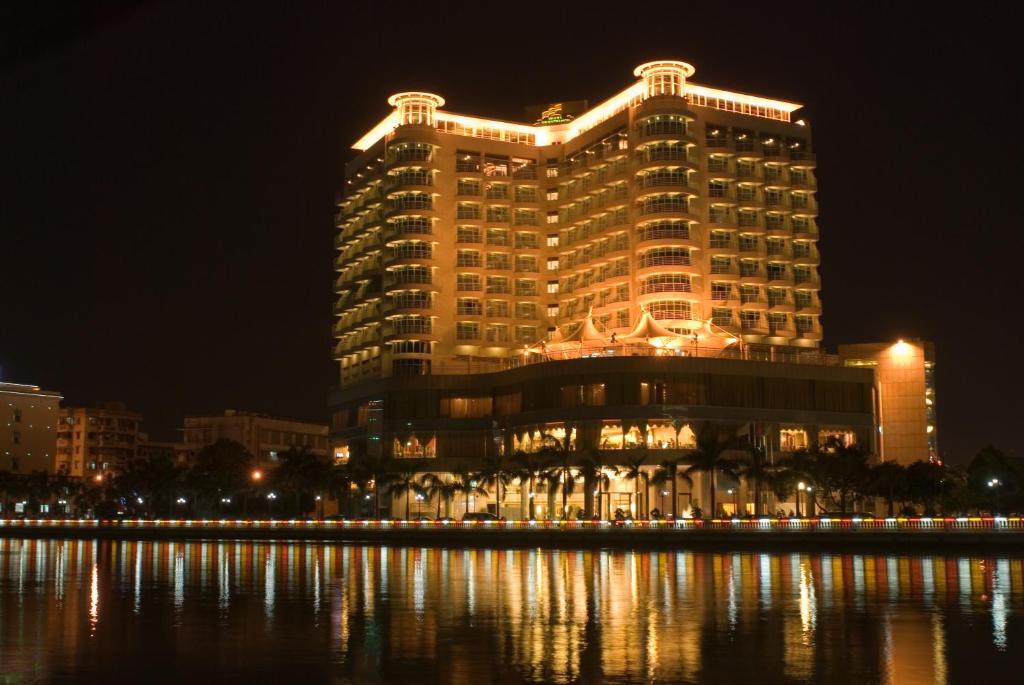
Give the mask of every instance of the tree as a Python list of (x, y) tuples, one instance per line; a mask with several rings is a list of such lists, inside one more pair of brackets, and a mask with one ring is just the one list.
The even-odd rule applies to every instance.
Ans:
[(175, 496), (181, 490), (186, 471), (167, 455), (158, 455), (147, 459), (136, 459), (128, 463), (114, 478), (115, 490), (133, 504), (138, 504), (137, 499), (143, 499), (142, 503), (137, 508), (154, 513), (165, 510), (170, 514)]
[(479, 475), (469, 471), (467, 467), (463, 464), (459, 464), (453, 470), (453, 476), (451, 484), (455, 493), (463, 493), (465, 497), (465, 513), (469, 513), (469, 500), (472, 495), (486, 495), (487, 493), (485, 489), (481, 484)]
[(544, 445), (538, 454), (550, 465), (545, 478), (549, 488), (559, 488), (562, 496), (561, 518), (568, 518), (567, 506), (568, 498), (574, 490), (576, 479), (571, 472), (570, 463), (572, 453), (568, 433), (562, 440), (550, 434), (544, 434), (540, 437)]
[(331, 467), (326, 458), (313, 454), (307, 446), (292, 447), (278, 455), (279, 463), (273, 473), (273, 480), (283, 491), (293, 493), (295, 500), (295, 514), (299, 517), (304, 516), (308, 509), (311, 493), (323, 490), (327, 485)]
[(442, 501), (448, 503), (457, 493), (454, 484), (442, 476), (432, 473), (425, 473), (420, 476), (419, 485), (431, 500), (436, 497), (437, 505), (437, 518), (441, 518), (441, 507)]
[(762, 492), (766, 484), (770, 482), (776, 470), (774, 466), (769, 463), (763, 446), (751, 442), (746, 445), (746, 457), (739, 462), (738, 474), (752, 486), (754, 501), (754, 516), (760, 516), (763, 512)]
[(687, 482), (692, 488), (692, 480), (690, 476), (685, 473), (679, 473), (679, 466), (682, 460), (678, 459), (668, 459), (664, 460), (660, 463), (651, 480), (655, 486), (660, 487), (666, 483), (670, 483), (672, 500), (671, 509), (671, 514), (673, 519), (678, 518), (677, 504), (678, 498), (678, 480), (681, 478)]
[[(535, 520), (535, 498), (536, 482), (539, 475), (548, 464), (539, 453), (525, 452), (518, 449), (513, 455), (514, 472), (520, 481), (521, 501), (525, 498), (527, 506), (521, 507), (524, 517), (528, 520)], [(524, 482), (528, 485), (527, 493), (522, 493), (522, 486)]]
[(424, 494), (424, 489), (420, 484), (418, 468), (424, 463), (419, 460), (408, 462), (395, 472), (388, 487), (389, 497), (405, 496), (405, 521), (410, 520), (410, 501), (413, 495)]
[(331, 466), (327, 474), (327, 482), (326, 487), (338, 497), (339, 503), (339, 510), (346, 515), (352, 515), (351, 498), (352, 487), (356, 481), (351, 461), (336, 463)]
[(895, 509), (894, 504), (896, 499), (904, 494), (906, 490), (906, 468), (895, 461), (886, 461), (875, 465), (870, 468), (867, 491), (871, 495), (884, 498), (887, 503), (887, 515), (890, 517), (894, 516)]
[(646, 449), (641, 448), (631, 452), (626, 461), (626, 466), (622, 469), (623, 477), (634, 482), (634, 493), (636, 500), (636, 517), (642, 519), (647, 518), (644, 510), (640, 487), (642, 482), (646, 485), (646, 481), (647, 477), (646, 472), (642, 468), (646, 461), (647, 454)]
[(367, 454), (362, 454), (357, 457), (353, 457), (351, 461), (355, 480), (360, 487), (361, 491), (366, 492), (372, 482), (373, 487), (374, 513), (375, 518), (380, 518), (380, 494), (385, 490), (395, 471), (395, 463), (393, 459), (382, 455), (374, 456)]
[(483, 461), (483, 465), (478, 474), (482, 482), (494, 484), (495, 492), (495, 513), (500, 519), (501, 515), (501, 506), (504, 500), (504, 491), (513, 478), (513, 474), (508, 468), (502, 455), (498, 454), (489, 454)]
[(912, 500), (923, 505), (925, 516), (935, 515), (935, 503), (941, 500), (944, 488), (943, 484), (946, 468), (939, 464), (920, 460), (910, 464), (906, 469), (905, 474), (906, 489)]
[(199, 508), (207, 508), (225, 494), (234, 494), (247, 487), (254, 458), (239, 442), (223, 438), (210, 445), (203, 447), (197, 455), (195, 463), (189, 471), (185, 483), (196, 497)]
[(584, 449), (583, 457), (580, 463), (580, 472), (583, 477), (585, 493), (592, 496), (585, 497), (585, 514), (588, 519), (595, 514), (592, 494), (596, 485), (597, 502), (596, 513), (599, 519), (603, 516), (603, 501), (605, 490), (609, 487), (610, 479), (606, 471), (618, 474), (618, 470), (615, 466), (606, 465), (601, 452), (593, 448)]
[(1020, 503), (1016, 501), (1020, 495), (1024, 479), (1024, 468), (1019, 459), (1014, 459), (991, 445), (984, 448), (972, 459), (967, 468), (967, 483), (977, 505), (996, 511), (998, 503), (1013, 508)]
[(688, 472), (706, 473), (709, 477), (710, 507), (711, 516), (717, 516), (716, 475), (722, 473), (738, 480), (738, 461), (727, 456), (730, 452), (745, 449), (746, 443), (735, 438), (729, 431), (720, 429), (710, 422), (705, 422), (699, 428), (695, 436), (696, 447), (682, 460), (689, 465)]
[(867, 462), (868, 454), (857, 445), (847, 445), (835, 438), (830, 438), (823, 446), (812, 448), (811, 452), (813, 467), (813, 474), (817, 487), (824, 490), (823, 495), (827, 495), (834, 503), (838, 503), (840, 513), (846, 513), (848, 501), (855, 495), (863, 493), (868, 480), (869, 470)]

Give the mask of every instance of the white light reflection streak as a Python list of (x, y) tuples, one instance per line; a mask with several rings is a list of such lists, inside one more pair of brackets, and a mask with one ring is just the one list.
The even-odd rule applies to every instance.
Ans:
[(993, 643), (1000, 652), (1006, 652), (1007, 643), (1006, 628), (1010, 610), (1007, 603), (1007, 596), (1010, 590), (1010, 565), (1008, 559), (1001, 559), (996, 562), (995, 570), (993, 574), (992, 593), (992, 617)]
[(89, 623), (90, 627), (90, 637), (95, 636), (98, 624), (99, 608), (98, 569), (98, 564), (95, 558), (95, 551), (94, 558), (91, 570), (90, 593)]
[(134, 547), (135, 559), (133, 597), (133, 611), (136, 615), (140, 614), (141, 608), (142, 561), (142, 543), (136, 543)]
[(266, 552), (264, 575), (265, 580), (264, 584), (265, 588), (265, 613), (267, 620), (272, 619), (274, 614), (275, 592), (276, 568), (276, 545), (271, 544)]
[(800, 566), (800, 612), (803, 635), (803, 644), (811, 645), (816, 621), (816, 604), (813, 574), (809, 562), (805, 561)]
[(771, 609), (772, 605), (772, 584), (771, 557), (767, 554), (762, 554), (759, 556), (760, 570), (760, 576), (759, 580), (760, 588), (760, 601), (762, 611), (767, 611)]

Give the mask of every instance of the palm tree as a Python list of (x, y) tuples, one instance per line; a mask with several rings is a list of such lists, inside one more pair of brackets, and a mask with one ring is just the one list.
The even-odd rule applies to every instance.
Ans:
[(486, 495), (486, 490), (481, 484), (480, 475), (469, 471), (465, 465), (459, 463), (453, 471), (453, 478), (451, 483), (456, 493), (462, 492), (465, 497), (465, 513), (469, 513), (470, 497), (474, 495)]
[(685, 473), (680, 473), (678, 468), (682, 458), (664, 460), (660, 463), (651, 480), (652, 484), (659, 487), (666, 483), (670, 483), (672, 500), (671, 511), (673, 519), (678, 518), (677, 504), (678, 498), (678, 480), (681, 478), (687, 482), (692, 488), (692, 479)]
[(589, 518), (594, 515), (593, 494), (595, 484), (597, 489), (597, 515), (600, 519), (603, 514), (603, 497), (610, 480), (605, 471), (610, 470), (614, 473), (618, 474), (618, 469), (613, 466), (606, 466), (603, 462), (602, 452), (594, 448), (588, 448), (583, 451), (584, 456), (580, 464), (580, 472), (583, 476), (585, 492), (585, 515)]
[(327, 481), (324, 486), (330, 491), (338, 494), (339, 508), (345, 515), (351, 515), (351, 493), (353, 484), (356, 483), (356, 476), (351, 461), (333, 464), (327, 474)]
[(395, 463), (393, 459), (382, 455), (374, 456), (364, 454), (353, 462), (353, 471), (360, 486), (364, 492), (369, 489), (370, 483), (373, 483), (374, 517), (379, 519), (381, 506), (380, 495), (392, 478), (395, 470)]
[(420, 483), (417, 467), (422, 465), (422, 461), (412, 461), (407, 464), (403, 464), (401, 468), (395, 472), (388, 488), (389, 497), (405, 495), (405, 520), (408, 521), (410, 516), (410, 500), (413, 495), (423, 494), (424, 490)]
[(484, 459), (482, 468), (478, 474), (483, 482), (489, 483), (493, 482), (495, 487), (495, 513), (500, 519), (501, 515), (501, 507), (504, 497), (503, 490), (507, 488), (514, 475), (509, 471), (502, 455), (498, 454), (493, 454), (488, 456)]
[(762, 492), (765, 484), (769, 483), (775, 471), (774, 466), (768, 462), (765, 452), (764, 447), (749, 442), (746, 446), (747, 457), (740, 462), (739, 475), (752, 486), (754, 497), (754, 513), (756, 517), (763, 513), (762, 498)]
[(645, 449), (641, 448), (633, 451), (627, 458), (627, 463), (622, 472), (625, 478), (634, 482), (634, 493), (636, 500), (636, 518), (641, 519), (646, 518), (643, 507), (643, 500), (641, 496), (640, 485), (643, 480), (646, 484), (647, 475), (642, 467), (645, 463), (647, 454)]
[(689, 466), (687, 473), (692, 472), (708, 474), (710, 495), (709, 499), (711, 516), (717, 516), (716, 491), (716, 474), (723, 473), (734, 478), (738, 478), (736, 461), (725, 456), (731, 451), (743, 449), (745, 445), (737, 440), (727, 431), (718, 429), (710, 422), (705, 422), (696, 433), (696, 447), (683, 459)]
[(425, 473), (420, 476), (419, 485), (429, 498), (437, 498), (437, 518), (441, 518), (441, 505), (442, 501), (447, 502), (454, 497), (457, 492), (453, 483), (438, 474), (430, 473)]
[(567, 502), (575, 487), (575, 477), (571, 474), (570, 463), (572, 453), (567, 430), (567, 434), (562, 440), (550, 434), (544, 434), (540, 437), (544, 445), (538, 454), (547, 461), (551, 468), (547, 473), (545, 479), (552, 493), (556, 487), (560, 488), (562, 497), (561, 518), (567, 518)]
[(313, 454), (307, 446), (299, 448), (292, 447), (279, 455), (279, 464), (273, 473), (273, 478), (284, 490), (293, 492), (295, 499), (295, 510), (296, 516), (303, 516), (306, 510), (304, 498), (312, 492), (323, 487), (327, 481), (330, 469), (330, 465), (325, 458)]
[[(515, 472), (520, 481), (521, 501), (525, 498), (527, 503), (525, 508), (521, 507), (523, 514), (527, 520), (533, 520), (535, 516), (535, 492), (536, 480), (547, 464), (540, 454), (517, 450), (512, 457), (516, 468)], [(525, 481), (527, 483), (528, 489), (526, 493), (522, 493), (522, 485)]]

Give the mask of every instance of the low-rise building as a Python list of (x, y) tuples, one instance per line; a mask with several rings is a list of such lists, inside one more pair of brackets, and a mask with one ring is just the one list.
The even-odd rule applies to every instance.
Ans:
[(894, 343), (884, 342), (839, 345), (838, 352), (845, 366), (874, 369), (876, 408), (879, 437), (879, 460), (908, 464), (919, 460), (938, 461), (935, 384), (934, 379), (935, 355), (934, 344), (930, 342), (902, 339)]
[(300, 449), (304, 447), (314, 454), (326, 457), (328, 453), (328, 425), (297, 419), (278, 417), (258, 413), (233, 410), (226, 410), (222, 415), (206, 415), (186, 416), (184, 420), (184, 442), (191, 449), (196, 451), (221, 439), (230, 439), (243, 445), (254, 457), (257, 464), (271, 464), (277, 460), (279, 454), (293, 448)]
[(59, 392), (41, 390), (40, 386), (2, 382), (0, 386), (0, 469), (14, 473), (27, 474), (36, 471), (53, 471), (57, 445), (57, 422), (60, 402), (62, 398)]

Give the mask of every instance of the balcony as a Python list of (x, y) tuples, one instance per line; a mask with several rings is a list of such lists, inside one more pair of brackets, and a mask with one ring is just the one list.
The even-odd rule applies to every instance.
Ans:
[(644, 202), (638, 206), (638, 213), (642, 216), (657, 214), (671, 214), (688, 215), (690, 211), (689, 202), (680, 200), (661, 200)]

